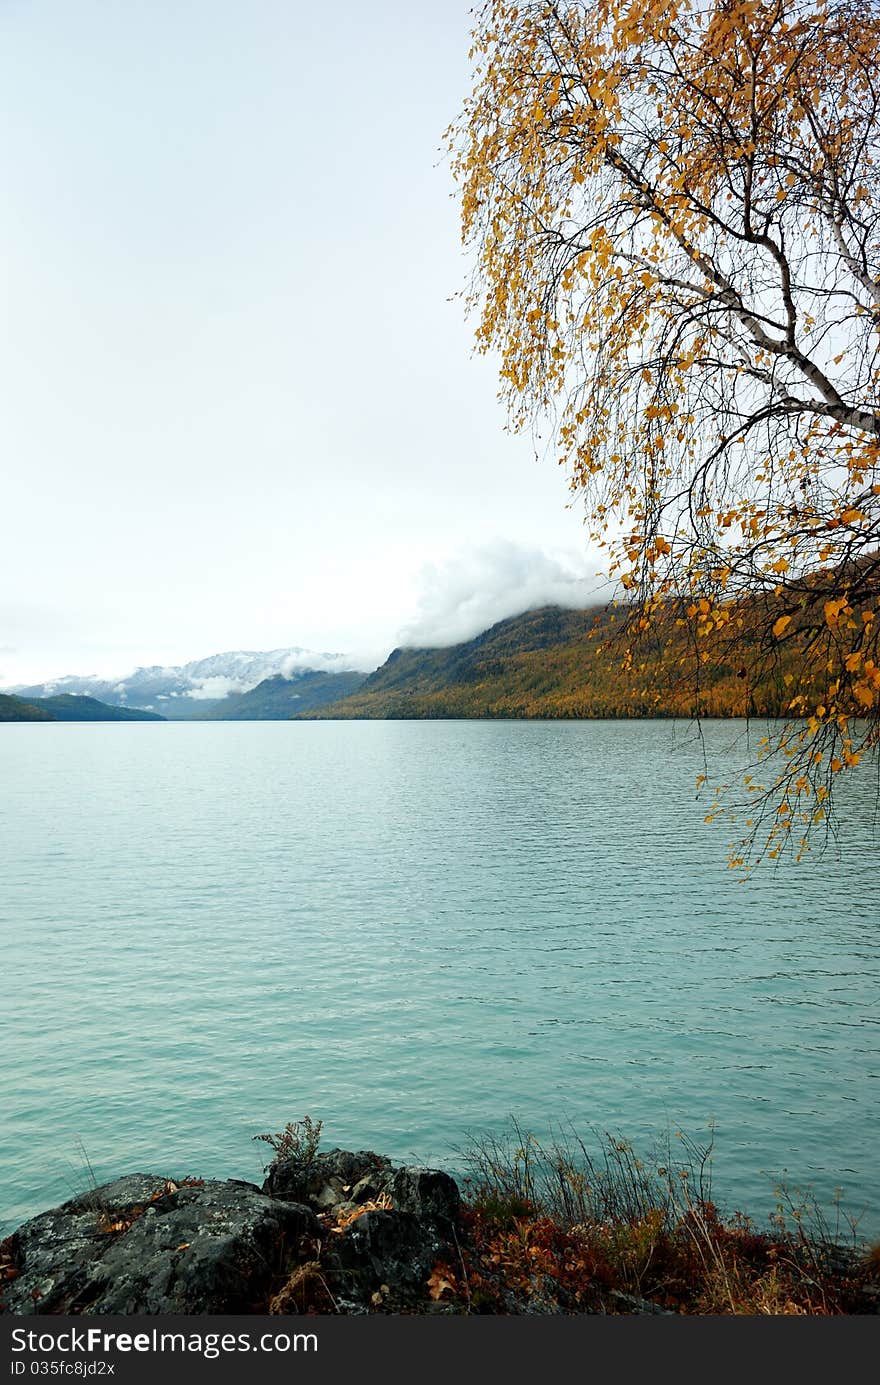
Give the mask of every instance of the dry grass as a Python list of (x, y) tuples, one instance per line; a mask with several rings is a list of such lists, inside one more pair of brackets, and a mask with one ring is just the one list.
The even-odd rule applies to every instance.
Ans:
[(475, 1139), (464, 1153), (467, 1162), (465, 1236), (459, 1264), (439, 1267), (447, 1284), (443, 1296), (469, 1312), (556, 1311), (606, 1313), (652, 1311), (700, 1314), (828, 1315), (876, 1312), (880, 1287), (880, 1253), (859, 1246), (854, 1227), (829, 1226), (815, 1201), (783, 1190), (765, 1231), (741, 1214), (723, 1217), (711, 1198), (712, 1139), (700, 1146), (681, 1134), (647, 1159), (639, 1157), (628, 1142), (607, 1134), (597, 1136), (594, 1150), (573, 1132), (542, 1144), (514, 1122), (506, 1136)]
[(337, 1305), (324, 1277), (320, 1260), (314, 1259), (296, 1267), (292, 1272), (283, 1286), (268, 1301), (268, 1313), (272, 1315), (300, 1315), (309, 1312), (337, 1312)]

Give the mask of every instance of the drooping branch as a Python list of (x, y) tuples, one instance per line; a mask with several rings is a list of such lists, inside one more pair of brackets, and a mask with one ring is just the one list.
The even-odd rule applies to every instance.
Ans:
[(607, 0), (489, 1), (475, 33), (481, 78), (455, 135), (465, 238), (478, 252), (472, 306), (479, 311), (478, 346), (499, 351), (503, 388), (515, 427), (552, 417), (557, 448), (627, 602), (625, 667), (638, 666), (637, 642), (686, 624), (694, 688), (706, 689), (706, 661), (736, 659), (750, 688), (781, 655), (789, 710), (801, 730), (783, 733), (776, 747), (796, 773), (800, 807), (781, 810), (780, 829), (812, 818), (828, 752), (846, 769), (880, 733), (880, 604), (875, 557), (880, 543), (880, 13), (835, 0), (713, 0), (696, 8)]

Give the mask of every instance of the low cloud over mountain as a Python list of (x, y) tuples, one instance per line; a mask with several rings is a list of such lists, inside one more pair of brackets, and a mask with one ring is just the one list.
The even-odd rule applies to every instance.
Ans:
[(24, 697), (46, 697), (61, 693), (91, 696), (112, 704), (158, 711), (167, 716), (183, 716), (203, 710), (206, 704), (252, 689), (265, 679), (279, 676), (293, 681), (306, 672), (346, 672), (356, 666), (356, 661), (343, 654), (310, 651), (297, 647), (260, 651), (235, 651), (214, 655), (179, 666), (159, 666), (141, 667), (121, 679), (69, 675), (44, 684), (17, 687), (10, 690)]
[(399, 633), (398, 645), (417, 648), (444, 647), (471, 639), (499, 621), (550, 604), (578, 610), (601, 598), (606, 591), (594, 567), (580, 554), (569, 552), (549, 553), (539, 548), (501, 540), (474, 550), (460, 552), (445, 563), (426, 565), (422, 572), (418, 617)]

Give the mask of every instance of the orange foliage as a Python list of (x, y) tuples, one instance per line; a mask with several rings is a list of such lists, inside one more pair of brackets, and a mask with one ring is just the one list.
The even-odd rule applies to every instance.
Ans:
[[(798, 823), (806, 840), (828, 764), (850, 769), (880, 729), (880, 402), (880, 13), (850, 0), (713, 0), (698, 6), (677, 0), (595, 0), (591, 3), (489, 0), (479, 15), (472, 49), (477, 84), (449, 138), (460, 187), (464, 238), (477, 252), (470, 306), (477, 315), (477, 346), (499, 355), (502, 387), (514, 426), (551, 416), (557, 450), (631, 610), (623, 667), (639, 665), (638, 647), (676, 612), (688, 637), (678, 639), (677, 672), (697, 687), (720, 642), (755, 685), (757, 668), (783, 643), (792, 681), (787, 711), (800, 727), (766, 747), (779, 755), (768, 795), (785, 786), (787, 810), (771, 824), (769, 847), (776, 853)], [(744, 603), (751, 603), (749, 620), (726, 629)]]

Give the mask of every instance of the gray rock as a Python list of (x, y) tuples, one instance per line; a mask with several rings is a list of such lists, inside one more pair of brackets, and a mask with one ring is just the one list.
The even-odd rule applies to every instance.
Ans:
[(269, 1196), (300, 1201), (324, 1210), (343, 1202), (358, 1204), (375, 1199), (383, 1193), (389, 1194), (395, 1208), (413, 1213), (455, 1221), (459, 1214), (460, 1196), (457, 1184), (449, 1175), (441, 1171), (421, 1166), (394, 1167), (389, 1160), (370, 1151), (350, 1152), (336, 1149), (325, 1154), (316, 1155), (309, 1163), (289, 1159), (269, 1168), (262, 1190)]
[(195, 1185), (178, 1184), (155, 1175), (136, 1174), (103, 1186), (85, 1198), (72, 1201), (28, 1221), (9, 1239), (16, 1276), (4, 1288), (4, 1310), (18, 1314), (191, 1314), (263, 1312), (267, 1297), (295, 1264), (312, 1251), (320, 1236), (320, 1227), (310, 1208), (265, 1197), (252, 1183), (213, 1180)]
[(371, 1210), (360, 1215), (334, 1243), (324, 1259), (333, 1293), (338, 1289), (355, 1301), (366, 1302), (375, 1292), (388, 1289), (391, 1304), (420, 1301), (426, 1297), (428, 1279), (438, 1260), (454, 1253), (454, 1248), (436, 1227), (412, 1213), (395, 1210)]
[(327, 1211), (337, 1207), (345, 1200), (344, 1186), (338, 1178), (332, 1178), (316, 1192), (309, 1195), (309, 1200), (314, 1207), (321, 1211)]
[[(134, 1174), (26, 1222), (1, 1248), (6, 1280), (2, 1308), (16, 1314), (212, 1314), (266, 1312), (270, 1299), (306, 1283), (309, 1267), (319, 1266), (318, 1280), (330, 1290), (337, 1311), (395, 1311), (428, 1306), (427, 1281), (438, 1261), (453, 1262), (458, 1253), (455, 1229), (460, 1203), (458, 1186), (445, 1172), (422, 1167), (394, 1167), (388, 1159), (371, 1151), (350, 1152), (336, 1149), (304, 1161), (288, 1160), (270, 1167), (263, 1189), (236, 1180), (174, 1183), (155, 1174)], [(314, 1306), (324, 1312), (319, 1296)]]
[(650, 1300), (619, 1290), (611, 1289), (608, 1296), (619, 1303), (625, 1312), (635, 1315), (676, 1315), (674, 1311), (664, 1308)]
[(456, 1183), (446, 1172), (421, 1166), (406, 1166), (389, 1172), (382, 1181), (382, 1190), (387, 1192), (395, 1209), (444, 1223), (457, 1223), (460, 1210), (460, 1193)]
[(374, 1177), (392, 1168), (389, 1160), (371, 1151), (352, 1152), (335, 1149), (315, 1156), (307, 1163), (294, 1159), (286, 1160), (269, 1167), (262, 1192), (274, 1198), (305, 1203), (325, 1211), (336, 1203), (349, 1199), (352, 1188), (366, 1177)]
[(381, 1175), (367, 1175), (359, 1180), (351, 1189), (347, 1199), (354, 1207), (370, 1201), (375, 1201), (384, 1190), (384, 1183)]

